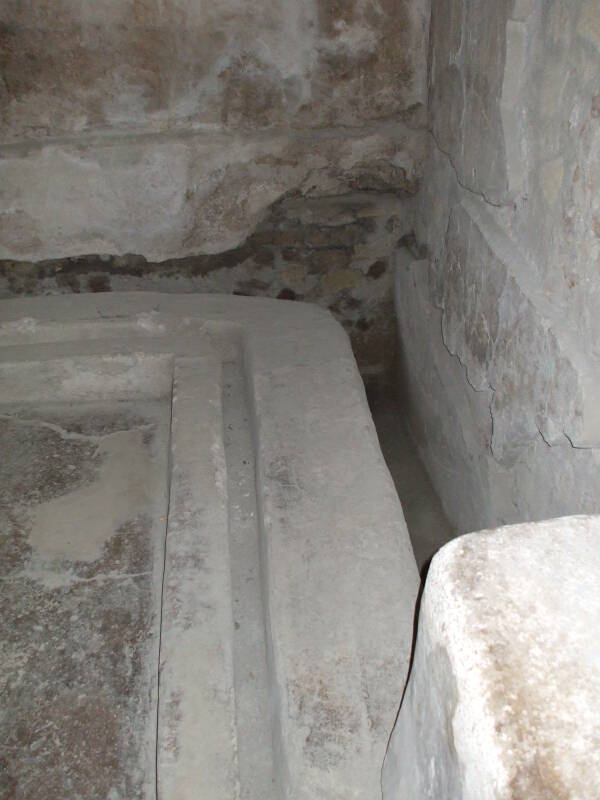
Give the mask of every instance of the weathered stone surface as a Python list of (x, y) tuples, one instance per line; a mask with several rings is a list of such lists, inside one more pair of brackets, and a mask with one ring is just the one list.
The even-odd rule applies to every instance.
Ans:
[(445, 250), (446, 264), (442, 292), (442, 336), (449, 353), (456, 356), (465, 368), (468, 382), (474, 391), (491, 391), (490, 413), (492, 420), (491, 451), (499, 461), (508, 465), (514, 461), (521, 447), (541, 435), (548, 445), (561, 445), (567, 436), (576, 443), (585, 425), (583, 389), (578, 385), (577, 344), (561, 338), (560, 320), (553, 319), (551, 307), (544, 307), (536, 294), (528, 296), (517, 276), (529, 267), (494, 222), (478, 207), (463, 201), (463, 205), (454, 209), (450, 217)]
[[(384, 374), (390, 370), (394, 351), (395, 330), (390, 316), (393, 276), (389, 258), (399, 238), (410, 230), (412, 225), (409, 200), (397, 194), (377, 194), (357, 192), (335, 197), (290, 197), (274, 205), (255, 231), (241, 246), (225, 252), (150, 263), (142, 256), (99, 257), (91, 256), (34, 263), (0, 262), (0, 296), (142, 290), (232, 293), (240, 295), (260, 295), (313, 302), (330, 309), (348, 331), (363, 375)], [(329, 272), (349, 274), (352, 280), (341, 280)]]
[[(596, 306), (598, 282), (594, 279), (600, 248), (595, 226), (600, 126), (595, 103), (600, 54), (590, 41), (594, 28), (587, 3), (546, 2), (519, 4), (511, 11), (509, 3), (494, 4), (494, 14), (471, 3), (465, 18), (458, 7), (454, 10), (458, 32), (448, 25), (449, 3), (434, 3), (432, 50), (434, 64), (445, 64), (462, 40), (481, 80), (480, 91), (464, 82), (466, 96), (479, 94), (488, 109), (477, 117), (478, 129), (467, 137), (461, 125), (467, 124), (463, 113), (450, 121), (447, 115), (454, 112), (458, 98), (451, 92), (442, 94), (430, 104), (430, 125), (443, 136), (452, 137), (452, 143), (440, 144), (449, 153), (460, 182), (470, 190), (486, 194), (481, 203), (528, 262), (517, 279), (527, 288), (536, 287), (593, 356), (598, 339), (598, 317), (589, 311)], [(418, 239), (429, 246), (432, 256), (438, 259), (442, 242), (437, 228), (445, 232), (448, 209), (434, 206), (434, 202), (452, 205), (462, 193), (461, 187), (447, 186), (445, 158), (428, 158), (426, 186)], [(506, 50), (506, 57), (492, 60), (489, 40), (505, 42), (495, 50)], [(499, 172), (495, 183), (483, 178), (497, 166)], [(470, 159), (470, 166), (463, 166), (461, 158)], [(504, 209), (491, 204), (505, 203)]]
[[(221, 406), (221, 364), (213, 359), (186, 359), (177, 364), (174, 372), (171, 441), (172, 462), (168, 528), (166, 541), (160, 661), (160, 699), (157, 736), (157, 784), (159, 797), (186, 800), (202, 795), (219, 800), (228, 800), (239, 793), (233, 663), (233, 606), (228, 528), (227, 498), (222, 433), (224, 425)], [(203, 409), (198, 410), (200, 397)]]
[[(596, 314), (600, 244), (596, 231), (600, 129), (596, 101), (600, 54), (594, 44), (589, 5), (562, 1), (483, 4), (457, 2), (433, 4), (430, 126), (434, 134), (415, 211), (416, 241), (429, 262), (418, 290), (407, 273), (398, 294), (405, 374), (408, 378), (412, 424), (422, 453), (450, 518), (464, 531), (521, 520), (600, 510), (593, 478), (599, 462), (600, 418), (597, 405), (599, 364), (600, 317)], [(421, 307), (424, 319), (411, 322), (415, 307)], [(408, 333), (418, 328), (418, 339)]]
[(432, 56), (430, 79), (430, 100), (429, 111), (432, 130), (439, 147), (449, 155), (463, 183), (497, 201), (502, 199), (507, 188), (504, 135), (498, 101), (502, 90), (506, 51), (505, 36), (506, 22), (514, 0), (500, 0), (491, 5), (483, 0), (453, 0), (442, 2), (433, 1), (432, 6), (431, 38)]
[[(99, 402), (111, 388), (127, 401), (150, 389), (164, 393), (175, 375), (169, 468), (164, 465), (170, 493), (164, 581), (161, 636), (158, 710), (157, 775), (160, 797), (252, 797), (244, 781), (252, 716), (240, 687), (249, 665), (234, 637), (249, 621), (234, 601), (249, 558), (239, 531), (228, 527), (240, 523), (256, 532), (256, 568), (261, 580), (252, 624), (264, 637), (259, 661), (269, 719), (257, 715), (264, 741), (270, 742), (273, 773), (261, 774), (259, 782), (277, 797), (348, 799), (377, 796), (381, 765), (408, 667), (418, 575), (398, 498), (381, 454), (362, 385), (346, 335), (330, 315), (311, 305), (221, 296), (110, 293), (2, 301), (0, 331), (0, 395), (9, 404), (25, 393), (35, 402), (42, 396), (78, 402), (94, 391)], [(233, 425), (230, 399), (222, 410), (221, 364), (235, 362), (248, 394), (247, 411), (240, 407)], [(232, 464), (231, 438), (243, 422), (253, 457)], [(225, 429), (229, 443), (229, 461), (222, 446)], [(255, 486), (255, 509), (246, 504)]]
[[(396, 307), (400, 345), (401, 381), (415, 440), (448, 514), (462, 530), (562, 514), (595, 513), (599, 505), (593, 477), (600, 466), (600, 457), (596, 448), (573, 447), (570, 440), (572, 430), (582, 433), (582, 421), (586, 416), (586, 388), (572, 343), (555, 338), (545, 316), (520, 290), (513, 276), (506, 278), (505, 265), (489, 260), (466, 259), (459, 263), (467, 270), (472, 263), (476, 273), (469, 278), (473, 287), (490, 275), (499, 276), (504, 289), (496, 307), (489, 279), (477, 293), (467, 290), (454, 296), (455, 308), (461, 308), (467, 322), (463, 325), (458, 314), (446, 318), (447, 305), (441, 309), (430, 298), (431, 269), (427, 260), (414, 262), (410, 256), (398, 257), (396, 277)], [(481, 312), (481, 328), (485, 333), (491, 325), (483, 312), (494, 314), (499, 307), (498, 331), (490, 346), (490, 359), (481, 363), (467, 343), (477, 342), (475, 321)], [(471, 253), (484, 255), (470, 237)], [(459, 283), (444, 285), (444, 290), (451, 293)], [(439, 333), (451, 329), (446, 341)], [(465, 329), (474, 335), (465, 337)], [(481, 270), (482, 262), (490, 268)]]
[(0, 497), (0, 603), (2, 610), (0, 749), (0, 794), (8, 800), (38, 799), (41, 785), (48, 800), (73, 796), (95, 798), (150, 798), (154, 796), (158, 645), (160, 624), (160, 586), (166, 503), (166, 445), (168, 437), (168, 405), (160, 402), (104, 403), (0, 405)]
[[(274, 729), (281, 745), (281, 795), (304, 800), (377, 796), (380, 791), (380, 769), (392, 719), (389, 693), (401, 692), (405, 667), (393, 654), (394, 642), (411, 640), (411, 623), (406, 613), (390, 613), (387, 579), (414, 603), (417, 578), (404, 536), (399, 536), (391, 507), (398, 508), (397, 498), (375, 440), (371, 440), (372, 421), (366, 427), (355, 423), (367, 408), (362, 386), (358, 394), (349, 386), (350, 364), (333, 337), (314, 327), (302, 337), (307, 347), (300, 370), (301, 385), (290, 380), (289, 365), (278, 357), (279, 346), (265, 328), (260, 348), (256, 348), (250, 360), (251, 385), (259, 424), (258, 481), (263, 499), (260, 508), (264, 527), (262, 563), (270, 577), (269, 613), (273, 632), (271, 643), (279, 706)], [(377, 626), (354, 624), (361, 617), (379, 616), (384, 612), (387, 622)], [(344, 435), (347, 444), (335, 454), (326, 440)], [(279, 334), (295, 350), (299, 333), (291, 330)], [(321, 503), (315, 485), (328, 485), (326, 506)], [(301, 410), (292, 419), (282, 412), (293, 403)], [(378, 459), (366, 470), (365, 459), (374, 456), (373, 446)], [(342, 619), (334, 609), (346, 608)], [(325, 410), (335, 408), (334, 420)], [(369, 498), (358, 498), (364, 488)]]
[(250, 4), (241, 0), (220, 0), (211, 4), (152, 0), (98, 1), (91, 6), (80, 0), (6, 1), (0, 13), (3, 81), (1, 91), (1, 141), (62, 136), (100, 129), (131, 129), (149, 131), (211, 127), (249, 128), (348, 125), (395, 116), (425, 102), (426, 46), (429, 5), (411, 0), (385, 0), (375, 6), (356, 0), (263, 1)]
[(594, 800), (600, 793), (600, 652), (598, 647), (600, 558), (598, 549), (599, 517), (572, 517), (535, 524), (525, 524), (465, 536), (445, 546), (433, 559), (422, 599), (415, 656), (407, 688), (383, 769), (383, 800), (406, 798), (468, 800), (575, 798)]
[(153, 0), (100, 0), (92, 7), (80, 0), (52, 0), (17, 2), (9, 1), (0, 10), (0, 257), (28, 261), (91, 254), (140, 254), (154, 261), (224, 251), (239, 246), (259, 223), (271, 204), (290, 192), (331, 195), (355, 191), (416, 192), (421, 168), (426, 83), (429, 0), (385, 0), (374, 5), (363, 0), (265, 0), (251, 4), (238, 0), (218, 0), (212, 4)]
[[(391, 325), (375, 324), (383, 301), (389, 309), (391, 273), (369, 287), (358, 273), (351, 279), (313, 277), (330, 269), (327, 263), (306, 272), (298, 267), (311, 252), (297, 254), (295, 270), (282, 270), (271, 249), (253, 253), (253, 265), (224, 261), (270, 216), (272, 205), (294, 193), (304, 198), (378, 192), (405, 198), (418, 191), (424, 146), (429, 0), (385, 0), (376, 4), (362, 0), (265, 0), (250, 5), (239, 0), (219, 0), (211, 4), (153, 0), (99, 1), (91, 8), (80, 0), (47, 0), (23, 3), (10, 1), (0, 11), (0, 257), (24, 269), (16, 284), (35, 284), (28, 263), (94, 254), (119, 259), (134, 254), (153, 262), (224, 253), (223, 267), (240, 266), (232, 276), (216, 269), (216, 262), (193, 266), (213, 273), (208, 278), (178, 281), (176, 291), (215, 291), (317, 301), (335, 310), (376, 372), (389, 367), (392, 352)], [(364, 245), (364, 226), (330, 234), (314, 216), (305, 243), (308, 248)], [(60, 291), (105, 291), (119, 287), (110, 275), (61, 273), (55, 283)], [(282, 229), (277, 243), (267, 231), (267, 245), (297, 247), (295, 232)], [(389, 245), (376, 244), (371, 262), (389, 254)], [(147, 288), (130, 279), (120, 284), (125, 289)], [(362, 274), (367, 256), (353, 253)], [(172, 290), (162, 276), (155, 289)], [(307, 201), (303, 215), (316, 211)]]
[[(281, 134), (251, 137), (239, 134), (188, 134), (180, 137), (163, 135), (93, 138), (0, 149), (0, 258), (28, 261), (94, 253), (120, 255), (134, 252), (156, 261), (202, 253), (217, 253), (239, 246), (256, 227), (276, 200), (294, 190), (304, 195), (332, 195), (373, 188), (406, 196), (417, 191), (423, 148), (423, 137), (407, 128), (390, 125), (376, 132), (348, 134), (339, 132), (292, 137)], [(382, 171), (380, 164), (395, 161), (398, 166)]]

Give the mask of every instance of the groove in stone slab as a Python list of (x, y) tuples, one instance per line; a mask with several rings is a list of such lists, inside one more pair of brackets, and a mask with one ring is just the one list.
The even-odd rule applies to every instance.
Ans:
[(270, 720), (269, 687), (259, 551), (259, 533), (255, 479), (255, 462), (245, 382), (240, 363), (230, 362), (223, 366), (223, 398), (224, 436), (229, 514), (229, 529), (234, 622), (233, 653), (241, 800), (275, 800), (272, 736)]

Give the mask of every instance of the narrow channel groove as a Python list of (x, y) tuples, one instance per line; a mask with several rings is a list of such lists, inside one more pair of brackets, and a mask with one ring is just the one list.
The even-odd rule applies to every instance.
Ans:
[(259, 536), (255, 479), (255, 461), (245, 381), (240, 362), (228, 362), (223, 365), (223, 399), (224, 439), (227, 475), (231, 577), (234, 623), (233, 658), (241, 800), (275, 800), (275, 792), (266, 644), (262, 600), (259, 547)]

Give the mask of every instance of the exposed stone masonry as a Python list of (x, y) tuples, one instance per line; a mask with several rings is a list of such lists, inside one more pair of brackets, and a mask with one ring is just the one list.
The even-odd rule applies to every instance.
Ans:
[(266, 218), (241, 246), (222, 253), (167, 260), (159, 263), (147, 261), (143, 256), (87, 256), (33, 263), (4, 261), (0, 266), (0, 296), (138, 290), (189, 292), (216, 292), (314, 302), (330, 309), (350, 334), (359, 363), (366, 376), (381, 375), (391, 368), (395, 346), (395, 327), (393, 323), (393, 282), (390, 255), (400, 240), (407, 235), (410, 219), (408, 191), (395, 193), (355, 192), (327, 198), (307, 198), (293, 196), (274, 205)]
[(429, 4), (426, 0), (384, 0), (375, 4), (361, 0), (263, 0), (250, 4), (236, 0), (219, 0), (211, 5), (152, 0), (86, 4), (61, 0), (28, 1), (0, 9), (0, 40), (3, 80), (0, 84), (0, 255), (1, 295), (141, 289), (234, 293), (308, 300), (330, 308), (350, 333), (364, 373), (380, 372), (391, 364), (394, 337), (389, 253), (411, 226), (408, 199), (418, 191), (423, 170)]

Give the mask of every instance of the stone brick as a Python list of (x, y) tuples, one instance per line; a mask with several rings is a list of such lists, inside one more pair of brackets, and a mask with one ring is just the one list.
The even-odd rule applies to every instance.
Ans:
[(351, 289), (356, 287), (361, 281), (363, 276), (358, 270), (348, 269), (343, 270), (335, 270), (325, 273), (321, 279), (321, 284), (325, 291), (336, 292), (346, 289)]
[(309, 273), (325, 273), (345, 267), (350, 263), (351, 257), (349, 252), (344, 249), (320, 249), (311, 253), (309, 263)]

